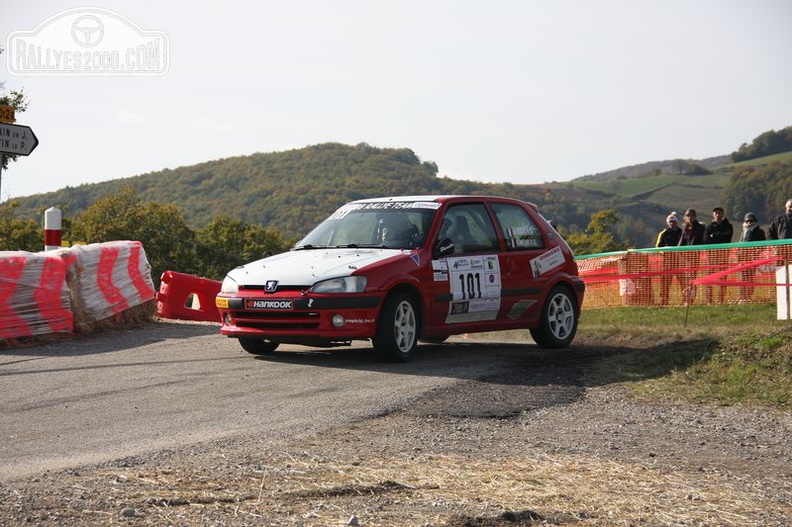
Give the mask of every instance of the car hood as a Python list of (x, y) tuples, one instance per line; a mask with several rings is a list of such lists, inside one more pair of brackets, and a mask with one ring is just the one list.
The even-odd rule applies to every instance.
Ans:
[(398, 249), (314, 249), (288, 252), (256, 261), (234, 269), (226, 275), (240, 285), (262, 285), (269, 280), (276, 280), (280, 286), (309, 286), (326, 279), (348, 276), (367, 266), (395, 256), (403, 255), (408, 256), (411, 252)]

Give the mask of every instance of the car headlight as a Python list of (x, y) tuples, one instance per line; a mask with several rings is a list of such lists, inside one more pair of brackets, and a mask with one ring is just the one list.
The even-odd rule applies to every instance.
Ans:
[(311, 288), (311, 292), (324, 294), (331, 293), (358, 293), (364, 291), (367, 283), (366, 277), (362, 276), (350, 276), (346, 277), (336, 278), (319, 282)]
[(238, 284), (234, 280), (229, 277), (225, 277), (222, 283), (221, 288), (221, 293), (238, 293)]

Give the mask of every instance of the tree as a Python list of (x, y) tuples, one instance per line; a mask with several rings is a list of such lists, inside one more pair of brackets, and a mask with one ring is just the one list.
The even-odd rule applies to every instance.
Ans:
[(152, 268), (152, 276), (156, 281), (166, 269), (195, 275), (200, 268), (199, 262), (193, 249), (194, 233), (187, 226), (179, 210), (175, 205), (158, 203), (144, 203), (130, 184), (120, 192), (99, 199), (73, 219), (69, 235), (70, 239), (81, 240), (91, 243), (96, 243), (117, 240), (136, 240), (142, 242), (149, 262)]
[(216, 217), (208, 224), (196, 232), (196, 247), (200, 254), (203, 267), (201, 275), (209, 278), (222, 279), (228, 271), (234, 267), (250, 261), (256, 260), (270, 254), (275, 254), (286, 251), (293, 243), (284, 239), (278, 231), (255, 225), (247, 225), (240, 220), (233, 219), (226, 215), (221, 215)]
[(577, 233), (567, 234), (565, 238), (567, 242), (576, 254), (593, 254), (623, 250), (629, 248), (629, 244), (617, 242), (612, 231), (619, 221), (619, 217), (614, 210), (609, 209), (595, 212), (591, 215), (591, 219), (584, 233)]
[(0, 250), (16, 251), (18, 250), (34, 252), (43, 250), (43, 230), (35, 221), (18, 219), (13, 216), (14, 210), (19, 207), (19, 201), (12, 201), (0, 205)]
[[(0, 106), (10, 106), (15, 108), (15, 112), (19, 113), (23, 112), (27, 109), (29, 102), (23, 91), (15, 90), (7, 91), (5, 86), (7, 81), (0, 81)], [(16, 161), (18, 156), (0, 153), (0, 172), (6, 169), (10, 161)], [(4, 50), (0, 47), (0, 54), (1, 56)]]
[(739, 162), (766, 156), (782, 152), (792, 151), (792, 125), (779, 131), (771, 130), (763, 133), (756, 137), (750, 145), (743, 143), (738, 150), (731, 154), (731, 158), (733, 162)]

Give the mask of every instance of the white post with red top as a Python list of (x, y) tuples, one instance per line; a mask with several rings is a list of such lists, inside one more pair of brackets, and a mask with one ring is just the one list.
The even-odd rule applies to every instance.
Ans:
[(44, 212), (44, 226), (45, 232), (44, 237), (45, 251), (55, 250), (61, 248), (62, 230), (62, 212), (57, 208), (51, 207)]

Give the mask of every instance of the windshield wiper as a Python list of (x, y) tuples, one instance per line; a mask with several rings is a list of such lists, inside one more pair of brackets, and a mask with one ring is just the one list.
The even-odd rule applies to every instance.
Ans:
[(355, 243), (348, 244), (334, 246), (337, 248), (391, 248), (383, 244), (377, 244)]
[(314, 245), (310, 244), (307, 244), (302, 246), (296, 247), (294, 249), (295, 251), (300, 250), (309, 250), (327, 248), (327, 246)]

